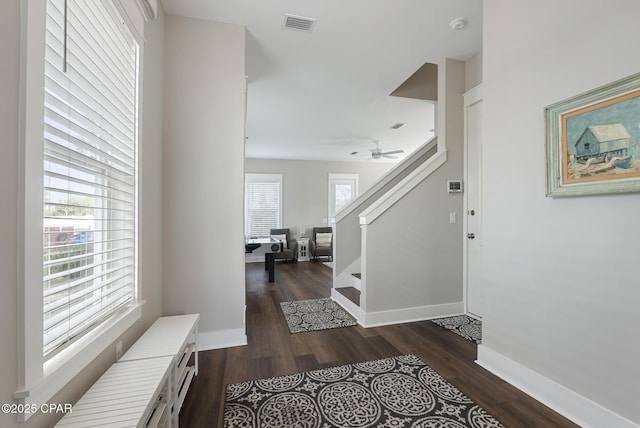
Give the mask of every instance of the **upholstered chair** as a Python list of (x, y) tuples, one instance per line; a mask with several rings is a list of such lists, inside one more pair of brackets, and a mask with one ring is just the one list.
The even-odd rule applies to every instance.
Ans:
[(298, 255), (298, 243), (291, 235), (290, 228), (284, 228), (280, 229), (270, 229), (270, 235), (275, 238), (282, 240), (284, 245), (283, 251), (274, 255), (274, 259), (283, 259), (288, 260), (297, 261)]
[(333, 258), (333, 234), (332, 227), (313, 227), (312, 234), (309, 240), (310, 253), (313, 258), (317, 259), (322, 256), (327, 256), (332, 262)]

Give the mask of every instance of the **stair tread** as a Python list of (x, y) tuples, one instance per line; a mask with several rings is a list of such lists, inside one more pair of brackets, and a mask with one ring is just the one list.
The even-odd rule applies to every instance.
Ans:
[(347, 287), (345, 288), (337, 288), (336, 290), (347, 298), (352, 302), (358, 306), (360, 306), (360, 291), (353, 287)]

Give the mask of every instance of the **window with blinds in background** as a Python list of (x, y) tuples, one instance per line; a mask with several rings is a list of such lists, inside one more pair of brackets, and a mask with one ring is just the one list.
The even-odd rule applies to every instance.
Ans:
[(138, 43), (125, 25), (117, 10), (109, 0), (47, 0), (45, 76), (43, 242), (43, 354), (46, 358), (77, 337), (89, 331), (136, 301), (137, 129)]
[(252, 237), (269, 236), (271, 228), (280, 228), (282, 223), (282, 174), (245, 174), (245, 232), (247, 237)]

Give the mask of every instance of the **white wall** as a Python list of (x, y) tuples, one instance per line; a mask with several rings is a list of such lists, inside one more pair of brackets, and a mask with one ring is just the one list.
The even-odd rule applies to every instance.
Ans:
[(244, 327), (244, 249), (243, 244), (244, 131), (245, 82), (244, 75), (245, 29), (239, 26), (167, 15), (165, 39), (164, 165), (163, 174), (163, 267), (164, 289), (163, 300), (164, 314), (200, 313), (200, 336), (204, 348), (229, 346), (246, 342)]
[[(513, 361), (593, 402), (640, 424), (640, 345), (638, 329), (640, 325), (640, 280), (638, 268), (640, 235), (640, 194), (592, 196), (561, 199), (546, 198), (543, 107), (640, 71), (640, 59), (636, 46), (640, 36), (640, 4), (635, 0), (567, 0), (559, 2), (554, 0), (489, 0), (484, 2), (484, 94), (485, 130), (483, 151), (484, 265), (485, 314), (482, 348)], [(587, 417), (585, 425), (599, 425)]]
[(359, 193), (362, 193), (372, 185), (394, 165), (393, 163), (358, 162), (314, 161), (257, 159), (247, 158), (245, 162), (246, 173), (283, 173), (283, 227), (291, 228), (296, 235), (299, 227), (305, 226), (309, 229), (327, 225), (324, 221), (328, 215), (328, 173), (347, 173), (359, 175)]
[[(0, 370), (0, 402), (13, 404), (13, 393), (17, 387), (18, 362), (17, 357), (17, 286), (17, 240), (20, 233), (17, 226), (18, 178), (18, 156), (19, 136), (18, 115), (20, 71), (20, 0), (6, 0), (0, 15), (0, 52), (5, 61), (0, 71), (0, 127), (3, 131), (0, 165), (0, 196), (5, 203), (5, 209), (0, 210), (0, 232), (3, 238), (0, 244), (0, 271), (2, 288), (0, 294), (0, 343), (2, 347)], [(161, 189), (158, 184), (161, 173), (161, 109), (163, 93), (162, 74), (163, 16), (145, 28), (146, 44), (144, 50), (144, 85), (141, 138), (140, 142), (141, 160), (141, 188), (140, 262), (142, 298), (147, 302), (143, 307), (143, 318), (121, 338), (125, 351), (161, 313), (162, 277), (156, 268), (162, 263), (159, 247), (162, 240), (160, 205)], [(52, 399), (51, 403), (74, 403), (115, 360), (115, 345), (105, 344), (105, 351), (64, 389)], [(27, 423), (17, 424), (16, 415), (0, 413), (0, 427), (38, 428), (52, 425), (61, 415), (34, 415)]]

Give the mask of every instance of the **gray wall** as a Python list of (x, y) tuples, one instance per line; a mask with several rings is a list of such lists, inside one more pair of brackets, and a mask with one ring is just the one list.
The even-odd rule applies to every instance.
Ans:
[(313, 227), (327, 225), (324, 222), (328, 215), (328, 173), (342, 173), (359, 174), (359, 193), (363, 192), (392, 167), (393, 163), (361, 162), (311, 161), (258, 159), (246, 158), (245, 163), (246, 173), (283, 173), (283, 227), (288, 227), (296, 230), (301, 226)]
[(243, 229), (245, 75), (244, 71), (245, 29), (240, 26), (172, 16), (166, 16), (165, 73), (163, 195), (163, 273), (164, 277), (163, 314), (201, 313), (199, 338), (203, 348), (230, 346), (246, 342), (244, 327), (244, 264)]
[[(539, 0), (496, 0), (484, 2), (484, 143), (483, 148), (484, 266), (485, 314), (482, 345), (635, 422), (640, 424), (640, 345), (638, 330), (640, 323), (640, 280), (638, 275), (640, 194), (590, 196), (559, 199), (545, 198), (544, 107), (640, 71), (640, 57), (634, 52), (633, 43), (640, 39), (640, 3), (634, 0), (597, 1), (593, 0)], [(593, 225), (602, 225), (599, 231), (593, 231)]]
[[(18, 151), (19, 137), (18, 114), (20, 71), (20, 54), (19, 50), (20, 30), (20, 0), (13, 0), (3, 3), (3, 12), (0, 17), (0, 43), (2, 56), (6, 61), (0, 69), (0, 126), (3, 131), (2, 154), (0, 158), (0, 194), (7, 203), (7, 209), (0, 210), (0, 232), (4, 238), (0, 243), (0, 275), (2, 275), (2, 299), (0, 299), (0, 335), (2, 346), (2, 363), (0, 367), (0, 385), (3, 403), (13, 403), (12, 395), (17, 386), (18, 363), (17, 358), (17, 254), (16, 254), (18, 234), (17, 226), (18, 222), (16, 209), (18, 198)], [(17, 426), (15, 415), (0, 414), (0, 425), (10, 427)]]
[(418, 186), (400, 200), (396, 205), (367, 227), (366, 294), (366, 312), (377, 312), (461, 302), (463, 297), (462, 278), (462, 223), (449, 224), (449, 213), (454, 211), (461, 220), (462, 198), (461, 194), (447, 194), (446, 189), (447, 178), (459, 176), (462, 163), (460, 142), (457, 156), (448, 156), (447, 162)]
[(475, 55), (465, 62), (465, 91), (468, 91), (473, 88), (482, 83), (482, 52), (480, 52)]
[[(335, 233), (335, 246), (334, 272), (336, 279), (333, 287), (340, 287), (344, 281), (350, 287), (352, 282), (351, 272), (346, 272), (354, 262), (360, 259), (362, 250), (361, 243), (362, 238), (359, 215), (427, 160), (437, 152), (437, 142), (433, 138), (410, 154), (401, 162), (396, 164), (375, 182), (375, 188), (371, 187), (358, 195), (359, 199), (336, 218)], [(345, 272), (347, 273), (347, 282), (337, 278)]]
[[(18, 380), (17, 333), (17, 274), (16, 244), (20, 233), (17, 226), (18, 176), (19, 172), (18, 157), (19, 135), (18, 114), (20, 74), (20, 0), (6, 0), (0, 15), (0, 52), (5, 63), (0, 69), (0, 127), (3, 131), (0, 161), (0, 196), (6, 204), (6, 208), (0, 211), (0, 231), (3, 237), (0, 247), (0, 266), (2, 289), (0, 301), (0, 342), (2, 346), (2, 357), (0, 367), (0, 391), (2, 403), (12, 403)], [(143, 67), (145, 84), (143, 89), (142, 136), (140, 143), (141, 160), (140, 241), (140, 265), (142, 297), (147, 302), (142, 308), (143, 318), (121, 338), (125, 351), (161, 313), (162, 276), (157, 267), (162, 264), (160, 248), (162, 241), (161, 214), (161, 190), (158, 185), (161, 175), (162, 148), (161, 144), (162, 102), (163, 93), (162, 82), (163, 20), (162, 15), (145, 29), (146, 44), (144, 50)], [(84, 392), (115, 360), (115, 344), (104, 344), (105, 351), (50, 402), (55, 403), (74, 403)], [(1, 413), (0, 426), (25, 428), (51, 426), (59, 416), (36, 414), (26, 423), (18, 425), (16, 415)]]
[[(440, 122), (442, 133), (438, 132), (438, 145), (442, 134), (446, 136), (447, 162), (367, 227), (366, 288), (363, 292), (365, 312), (378, 312), (461, 302), (463, 297), (462, 270), (462, 194), (447, 194), (447, 180), (463, 178), (463, 115), (464, 63), (448, 59), (440, 65), (439, 92), (441, 97), (438, 107), (445, 120)], [(458, 222), (451, 224), (448, 217), (451, 212), (456, 213)]]

